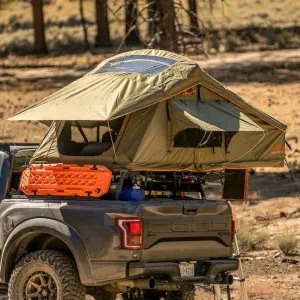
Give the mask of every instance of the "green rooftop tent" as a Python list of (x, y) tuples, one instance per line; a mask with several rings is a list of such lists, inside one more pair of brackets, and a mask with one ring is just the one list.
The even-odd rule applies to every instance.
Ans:
[(87, 164), (103, 164), (112, 169), (117, 168), (133, 170), (181, 171), (206, 171), (225, 168), (272, 167), (282, 167), (285, 154), (285, 125), (247, 103), (237, 95), (229, 90), (202, 70), (197, 63), (183, 56), (160, 50), (137, 50), (118, 55), (104, 61), (86, 75), (39, 102), (14, 115), (10, 120), (36, 120), (50, 125), (49, 130), (33, 157), (31, 161), (39, 161)]

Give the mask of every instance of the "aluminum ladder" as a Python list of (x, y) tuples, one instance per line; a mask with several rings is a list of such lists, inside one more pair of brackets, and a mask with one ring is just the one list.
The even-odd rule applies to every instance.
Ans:
[[(241, 296), (240, 300), (248, 300), (248, 297), (246, 289), (245, 280), (242, 264), (242, 262), (240, 256), (240, 252), (236, 233), (235, 232), (233, 248), (234, 248), (234, 256), (239, 260), (238, 277), (234, 277), (234, 281), (238, 281), (240, 284), (240, 288)], [(215, 299), (218, 300), (225, 300), (222, 296), (220, 285), (214, 285), (214, 291)], [(230, 290), (230, 286), (228, 284), (227, 286), (227, 300), (231, 300)]]

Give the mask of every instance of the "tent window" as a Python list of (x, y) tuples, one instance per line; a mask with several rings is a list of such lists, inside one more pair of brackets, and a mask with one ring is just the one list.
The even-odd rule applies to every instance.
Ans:
[(111, 138), (115, 142), (121, 128), (124, 118), (120, 118), (110, 122), (110, 129), (108, 126), (107, 122), (85, 122), (82, 124), (79, 122), (66, 122), (58, 140), (58, 151), (64, 155), (73, 156), (91, 156), (100, 155), (108, 150), (112, 147), (112, 143)]
[(98, 73), (115, 72), (137, 73), (144, 74), (154, 75), (160, 73), (164, 71), (176, 63), (176, 60), (164, 57), (155, 56), (147, 55), (131, 55), (129, 56), (125, 56), (114, 59), (111, 60), (98, 70)]
[(207, 132), (203, 130), (196, 128), (189, 128), (180, 132), (175, 136), (174, 141), (174, 147), (179, 148), (207, 148), (222, 147), (222, 132)]

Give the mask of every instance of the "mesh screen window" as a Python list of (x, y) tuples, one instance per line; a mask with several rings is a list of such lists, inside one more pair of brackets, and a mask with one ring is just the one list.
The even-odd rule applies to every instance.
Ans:
[(195, 148), (193, 149), (202, 148), (209, 148), (222, 147), (222, 132), (207, 132), (200, 129), (194, 128), (187, 128), (176, 135), (174, 139), (174, 148)]

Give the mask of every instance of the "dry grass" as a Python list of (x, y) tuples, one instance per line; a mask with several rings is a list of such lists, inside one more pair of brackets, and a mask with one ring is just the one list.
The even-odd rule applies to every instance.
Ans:
[[(46, 31), (46, 37), (49, 49), (56, 52), (71, 52), (83, 50), (83, 35), (80, 20), (78, 1), (65, 0), (50, 1), (50, 4), (44, 6), (44, 11)], [(0, 54), (14, 53), (21, 54), (27, 54), (32, 52), (32, 43), (33, 39), (31, 2), (15, 1), (10, 5), (5, 6), (0, 12)], [(84, 1), (84, 11), (86, 20), (88, 24), (89, 40), (92, 45), (95, 39), (96, 31), (95, 20), (94, 1)], [(114, 17), (112, 13), (109, 13), (110, 25), (110, 33), (113, 40), (118, 40), (124, 35), (125, 29), (125, 25), (118, 19), (122, 19), (125, 11), (121, 9), (121, 12)], [(113, 11), (121, 4), (116, 1), (110, 0), (110, 5)]]
[[(290, 26), (299, 25), (298, 21), (300, 17), (300, 4), (298, 0), (245, 0), (241, 1), (231, 0), (227, 0), (225, 4), (220, 1), (216, 1), (212, 11), (209, 2), (211, 1), (198, 1), (198, 15), (207, 27), (216, 28), (238, 28), (250, 26), (262, 26), (266, 27), (273, 26), (285, 27)], [(78, 2), (70, 0), (55, 0), (50, 4), (45, 6), (45, 21), (47, 25), (62, 27), (62, 25), (77, 26), (80, 24)], [(10, 24), (6, 30), (13, 31), (21, 27), (26, 28), (30, 27), (32, 22), (31, 7), (29, 1), (15, 1), (13, 4), (5, 7), (0, 11), (1, 24), (0, 29), (5, 25)], [(84, 0), (85, 17), (91, 26), (94, 20), (94, 1)], [(114, 36), (122, 30), (118, 21), (114, 18), (112, 13), (108, 12), (112, 27), (112, 35)], [(121, 1), (112, 0), (108, 0), (110, 8), (115, 12), (120, 5)], [(116, 17), (121, 20), (124, 18), (124, 9), (121, 9)], [(188, 24), (187, 13), (183, 13), (183, 21)], [(183, 0), (184, 7), (188, 7), (188, 0)], [(138, 0), (141, 5), (146, 2), (143, 0)]]
[[(272, 282), (265, 281), (263, 282), (247, 282), (247, 286), (246, 284), (248, 295), (251, 299), (256, 299), (256, 297), (260, 297), (269, 296), (267, 297), (273, 296), (280, 297), (283, 293), (281, 284), (276, 284)], [(278, 299), (280, 298), (275, 298)]]
[[(204, 44), (204, 49), (209, 53), (228, 51), (254, 51), (258, 49), (279, 49), (300, 47), (300, 37), (296, 30), (300, 16), (300, 2), (296, 0), (247, 0), (243, 1), (227, 0), (225, 5), (221, 0), (215, 2), (214, 9), (210, 10), (209, 1), (199, 1), (199, 17), (206, 29), (207, 35)], [(55, 0), (44, 6), (47, 42), (50, 50), (56, 52), (66, 52), (83, 51), (83, 37), (78, 10), (78, 2), (69, 0)], [(0, 10), (0, 54), (4, 55), (10, 53), (26, 54), (32, 52), (32, 15), (30, 1), (14, 1), (12, 5), (8, 5)], [(112, 11), (109, 12), (111, 38), (115, 44), (119, 44), (125, 33), (124, 19), (125, 9), (120, 9), (115, 17), (112, 12), (117, 10), (121, 1), (109, 0), (109, 5)], [(93, 44), (96, 32), (94, 1), (84, 1), (85, 15), (88, 25), (90, 43)], [(181, 17), (183, 25), (189, 27), (188, 14), (182, 11)], [(146, 23), (139, 27), (142, 38), (146, 36)], [(139, 0), (140, 4), (144, 4), (145, 0)], [(187, 8), (187, 0), (183, 3)]]
[(298, 244), (298, 240), (297, 240), (296, 236), (284, 234), (276, 237), (279, 249), (286, 255), (289, 255), (294, 253), (297, 248)]
[(237, 28), (250, 26), (249, 24), (257, 26), (292, 26), (298, 23), (300, 16), (300, 2), (297, 0), (245, 0), (241, 1), (233, 0), (226, 0), (227, 5), (221, 2), (223, 1), (215, 1), (214, 9), (211, 13), (210, 10), (209, 1), (199, 1), (199, 10), (198, 12), (204, 22), (209, 23), (215, 28)]
[(266, 243), (269, 237), (268, 233), (263, 231), (263, 232), (254, 231), (250, 228), (253, 227), (249, 224), (248, 224), (244, 227), (239, 227), (237, 233), (239, 244), (242, 250), (247, 251), (262, 250), (266, 248)]

